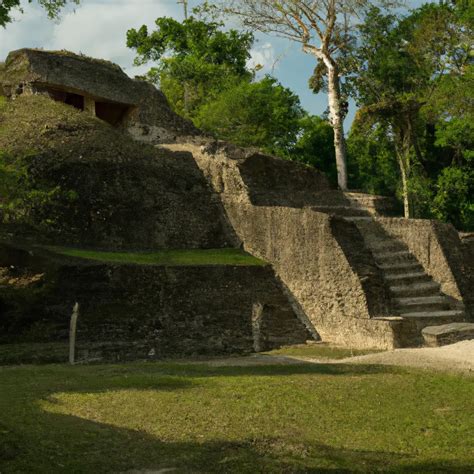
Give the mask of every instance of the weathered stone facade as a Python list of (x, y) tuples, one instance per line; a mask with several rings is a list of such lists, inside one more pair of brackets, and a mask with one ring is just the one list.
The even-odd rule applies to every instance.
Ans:
[(407, 245), (410, 251), (422, 265), (425, 271), (436, 281), (440, 283), (442, 292), (450, 297), (455, 307), (466, 309), (466, 315), (474, 320), (474, 289), (470, 280), (473, 259), (464, 251), (464, 247), (458, 233), (451, 225), (432, 220), (394, 218), (390, 219), (377, 217), (376, 222), (388, 233)]
[[(296, 303), (324, 341), (357, 347), (399, 347), (422, 344), (421, 329), (429, 325), (447, 323), (464, 318), (464, 305), (468, 306), (471, 292), (465, 270), (469, 264), (460, 258), (461, 246), (457, 234), (451, 226), (431, 221), (421, 221), (377, 216), (377, 205), (370, 207), (371, 198), (358, 194), (359, 202), (367, 199), (366, 209), (354, 203), (354, 193), (343, 193), (327, 189), (324, 182), (313, 178), (305, 187), (300, 181), (292, 194), (290, 184), (280, 185), (280, 200), (269, 191), (266, 200), (259, 199), (260, 190), (266, 187), (261, 185), (254, 189), (255, 183), (272, 183), (274, 172), (266, 173), (262, 166), (258, 180), (251, 181), (246, 178), (246, 162), (251, 155), (237, 152), (233, 147), (210, 145), (176, 144), (165, 146), (172, 150), (185, 150), (191, 152), (203, 173), (221, 197), (229, 221), (247, 251), (273, 264), (277, 274), (290, 293), (290, 300)], [(391, 285), (371, 243), (373, 227), (389, 245), (405, 245), (419, 276), (405, 288)], [(419, 304), (413, 311), (397, 307), (398, 299), (395, 290), (402, 290), (415, 298), (403, 300), (403, 304)], [(436, 283), (422, 283), (421, 291), (417, 285), (418, 278), (425, 282), (430, 277), (440, 284), (442, 295), (436, 297)], [(392, 210), (384, 202), (380, 207), (383, 211)], [(410, 317), (401, 317), (401, 311), (410, 312)], [(398, 247), (394, 253), (396, 265)]]
[(33, 49), (22, 49), (9, 54), (0, 73), (0, 86), (5, 95), (12, 97), (26, 93), (44, 93), (59, 101), (65, 102), (100, 118), (130, 132), (136, 138), (149, 143), (164, 143), (177, 141), (178, 137), (199, 135), (198, 131), (192, 124), (173, 113), (164, 95), (152, 85), (142, 80), (131, 79), (115, 64), (78, 55), (65, 51), (52, 52)]
[[(472, 248), (462, 243), (453, 227), (435, 222), (386, 217), (396, 212), (388, 198), (332, 190), (323, 174), (309, 167), (211, 140), (172, 113), (163, 95), (148, 83), (130, 79), (114, 65), (65, 53), (22, 50), (10, 54), (0, 78), (4, 94), (20, 102), (21, 95), (38, 94), (72, 105), (111, 124), (117, 141), (136, 139), (130, 149), (120, 141), (122, 153), (94, 155), (94, 150), (81, 145), (86, 154), (76, 159), (65, 158), (60, 146), (43, 150), (49, 157), (38, 173), (53, 182), (64, 182), (65, 176), (78, 177), (83, 213), (63, 214), (67, 222), (61, 240), (52, 235), (52, 242), (75, 243), (71, 236), (79, 236), (79, 243), (110, 248), (186, 248), (241, 247), (271, 264), (273, 268), (197, 267), (177, 268), (97, 265), (61, 267), (63, 285), (54, 288), (72, 299), (79, 294), (84, 302), (79, 344), (92, 344), (87, 357), (144, 357), (262, 350), (311, 337), (354, 347), (388, 348), (422, 344), (422, 328), (462, 320), (473, 313)], [(93, 227), (81, 225), (91, 216), (102, 216)], [(58, 123), (55, 133), (69, 138), (67, 127)], [(30, 143), (26, 134), (18, 147)], [(94, 119), (91, 130), (103, 126)], [(73, 224), (79, 229), (67, 234)], [(111, 349), (110, 338), (118, 348)], [(58, 156), (63, 160), (53, 166)]]
[[(30, 275), (28, 286), (10, 288), (9, 294), (0, 291), (2, 306), (0, 342), (32, 342), (67, 341), (70, 316), (75, 302), (80, 302), (77, 339), (77, 353), (80, 360), (118, 360), (149, 359), (203, 355), (248, 353), (256, 350), (268, 350), (290, 344), (303, 343), (312, 337), (293, 311), (270, 266), (240, 266), (224, 265), (202, 266), (162, 266), (105, 264), (76, 259), (64, 259), (37, 249), (23, 250), (2, 245), (0, 255), (0, 267), (7, 269), (15, 262), (15, 275)], [(255, 326), (255, 310), (260, 307), (259, 320)], [(17, 310), (22, 312), (21, 318), (14, 317)], [(28, 294), (29, 300), (21, 296)]]
[(87, 117), (72, 108), (39, 96), (21, 96), (10, 102), (5, 110), (0, 110), (0, 124), (7, 132), (0, 137), (0, 147), (29, 169), (33, 188), (61, 189), (61, 195), (31, 208), (26, 224), (34, 228), (22, 230), (20, 237), (32, 231), (37, 242), (115, 249), (180, 248), (211, 248), (234, 247), (238, 245), (233, 231), (226, 222), (222, 204), (189, 153), (173, 153), (134, 141), (124, 133), (99, 120)]

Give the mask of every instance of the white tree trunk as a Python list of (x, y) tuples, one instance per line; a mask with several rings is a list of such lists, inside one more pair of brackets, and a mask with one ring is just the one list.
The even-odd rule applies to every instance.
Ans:
[(400, 170), (401, 174), (402, 182), (402, 192), (404, 208), (404, 217), (408, 219), (411, 217), (410, 206), (410, 199), (408, 185), (408, 168), (406, 160), (404, 158), (403, 153), (397, 153)]
[(339, 74), (336, 66), (331, 59), (326, 57), (324, 61), (328, 71), (328, 99), (331, 122), (334, 132), (334, 142), (336, 161), (338, 181), (339, 188), (344, 191), (348, 189), (347, 176), (346, 151), (346, 147), (344, 134), (343, 115), (341, 104), (340, 81)]

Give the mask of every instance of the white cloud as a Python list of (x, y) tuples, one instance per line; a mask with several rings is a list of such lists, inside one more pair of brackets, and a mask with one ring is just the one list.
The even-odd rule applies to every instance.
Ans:
[[(15, 14), (15, 21), (0, 31), (0, 62), (13, 50), (28, 47), (50, 49), (67, 49), (116, 62), (131, 76), (143, 74), (150, 66), (133, 67), (134, 52), (126, 47), (126, 31), (131, 28), (139, 28), (142, 24), (153, 25), (157, 17), (167, 15), (179, 19), (183, 17), (183, 5), (178, 5), (176, 0), (81, 0), (80, 6), (66, 8), (57, 21), (49, 20), (43, 9), (39, 7), (36, 0), (30, 4), (27, 0), (22, 0), (24, 14)], [(269, 73), (275, 75), (284, 85), (292, 88), (300, 94), (303, 103), (312, 113), (320, 113), (325, 109), (327, 100), (323, 95), (315, 97), (308, 89), (307, 80), (311, 75), (314, 61), (298, 49), (295, 44), (276, 37), (256, 34), (257, 41), (251, 51), (252, 57), (248, 65), (252, 67), (260, 63), (263, 67), (261, 74)], [(199, 0), (190, 0), (191, 8), (197, 4)], [(231, 23), (231, 27), (239, 27)]]
[(7, 25), (6, 29), (0, 29), (0, 60), (3, 60), (10, 51), (26, 47), (42, 47), (50, 37), (54, 24), (47, 19), (47, 15), (36, 5), (27, 3), (24, 7), (24, 15), (16, 11), (13, 15), (14, 21)]
[(54, 22), (47, 19), (46, 14), (37, 4), (24, 4), (24, 14), (16, 14), (14, 22), (8, 25), (5, 30), (0, 30), (0, 58), (5, 58), (9, 51), (26, 47), (50, 49), (66, 49), (77, 53), (81, 53), (91, 56), (110, 60), (122, 66), (129, 74), (134, 75), (146, 71), (148, 67), (133, 68), (134, 51), (126, 47), (126, 31), (131, 28), (137, 28), (144, 24), (152, 28), (156, 18), (162, 16), (174, 16), (179, 12), (179, 8), (174, 1), (164, 0), (82, 0), (81, 5), (74, 9), (70, 8), (62, 13), (60, 19)]
[(153, 0), (134, 0), (122, 1), (120, 5), (115, 2), (95, 1), (84, 3), (82, 7), (73, 12), (63, 15), (61, 22), (55, 26), (52, 40), (44, 46), (48, 49), (60, 48), (83, 53), (91, 56), (110, 60), (119, 64), (128, 70), (132, 65), (135, 52), (126, 47), (126, 31), (131, 28), (137, 28), (144, 24), (151, 28), (156, 18), (160, 16), (173, 15), (176, 10), (169, 5)]
[(276, 58), (274, 46), (269, 42), (267, 42), (262, 45), (255, 47), (251, 50), (251, 57), (248, 63), (248, 67), (253, 68), (260, 66), (262, 72), (267, 73), (273, 73), (278, 66), (278, 62)]

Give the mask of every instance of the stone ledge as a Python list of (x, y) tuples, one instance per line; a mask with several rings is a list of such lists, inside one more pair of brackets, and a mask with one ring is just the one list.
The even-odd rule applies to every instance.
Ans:
[(426, 346), (431, 347), (438, 347), (449, 344), (452, 344), (460, 341), (474, 339), (474, 323), (452, 323), (444, 325), (425, 327), (422, 331), (422, 333)]

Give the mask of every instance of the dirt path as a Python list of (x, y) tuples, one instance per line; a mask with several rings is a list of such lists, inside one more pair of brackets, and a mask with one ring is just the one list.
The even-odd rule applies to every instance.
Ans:
[(342, 359), (317, 359), (305, 357), (274, 355), (255, 355), (248, 357), (241, 357), (213, 360), (206, 363), (212, 366), (249, 366), (273, 364), (327, 363), (340, 364), (374, 364), (404, 366), (433, 370), (465, 373), (474, 376), (474, 340), (457, 343), (439, 348), (398, 349), (390, 351), (358, 356)]
[(407, 366), (427, 369), (457, 372), (464, 372), (474, 375), (474, 340), (469, 340), (438, 348), (399, 349), (386, 352), (370, 354), (341, 360), (340, 362), (362, 364), (379, 364), (388, 365)]

